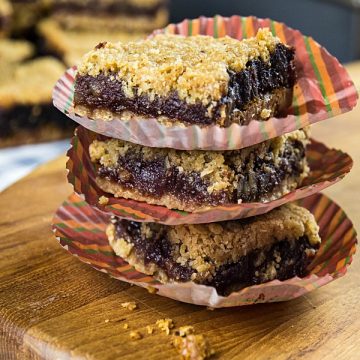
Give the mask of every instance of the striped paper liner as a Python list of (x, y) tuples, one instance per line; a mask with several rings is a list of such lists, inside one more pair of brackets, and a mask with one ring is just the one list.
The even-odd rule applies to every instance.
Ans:
[(186, 20), (176, 25), (172, 24), (161, 30), (157, 30), (155, 33), (181, 34), (186, 36), (200, 34), (204, 34), (216, 37), (221, 37), (228, 35), (237, 39), (241, 39), (254, 36), (259, 28), (267, 27), (284, 42), (296, 48), (296, 64), (298, 80), (294, 90), (293, 102), (285, 117), (279, 118), (272, 118), (266, 121), (253, 120), (249, 125), (245, 126), (234, 124), (227, 128), (222, 128), (216, 125), (201, 128), (197, 125), (185, 126), (168, 126), (158, 123), (156, 119), (144, 119), (140, 115), (128, 121), (117, 119), (111, 121), (95, 120), (75, 115), (73, 105), (75, 68), (69, 69), (56, 84), (53, 93), (54, 104), (57, 108), (79, 124), (95, 132), (108, 136), (152, 147), (166, 147), (189, 150), (196, 149), (228, 150), (246, 147), (349, 111), (357, 104), (357, 92), (348, 74), (336, 58), (331, 55), (312, 38), (303, 35), (297, 30), (291, 29), (284, 24), (272, 20), (238, 16), (226, 17), (216, 16), (212, 18), (201, 17), (193, 20)]
[[(311, 172), (302, 187), (276, 200), (265, 203), (248, 203), (224, 205), (213, 207), (208, 210), (190, 213), (183, 211), (169, 209), (164, 206), (153, 205), (133, 200), (115, 197), (102, 191), (96, 184), (96, 172), (95, 165), (91, 162), (88, 150), (90, 144), (98, 135), (82, 127), (78, 127), (75, 135), (72, 140), (72, 145), (67, 154), (69, 158), (67, 165), (69, 182), (74, 186), (75, 193), (84, 194), (84, 199), (90, 204), (97, 207), (101, 210), (117, 216), (131, 220), (149, 222), (157, 222), (169, 225), (203, 223), (243, 218), (265, 213), (276, 207), (288, 202), (311, 195), (337, 182), (349, 172), (352, 166), (352, 160), (350, 156), (340, 151), (328, 148), (324, 145), (313, 140), (307, 148), (307, 156)], [(107, 205), (99, 205), (99, 199), (102, 195), (110, 198)]]
[(141, 273), (136, 270), (120, 257), (116, 256), (109, 244), (105, 234), (105, 229), (109, 221), (110, 216), (89, 205), (76, 194), (72, 194), (57, 211), (54, 217), (52, 225), (56, 237), (62, 246), (73, 255), (98, 270), (106, 273), (115, 278), (143, 287), (153, 287), (158, 290), (157, 294), (177, 300), (194, 304), (215, 307), (228, 307), (270, 302), (284, 301), (296, 298), (316, 289), (344, 275), (351, 262), (356, 249), (356, 233), (350, 220), (339, 206), (323, 194), (316, 194), (296, 202), (313, 213), (319, 225), (322, 244), (309, 269), (310, 275), (304, 278), (295, 277), (285, 281), (274, 280), (264, 284), (247, 287), (226, 297), (219, 296), (213, 287), (188, 283), (161, 284), (152, 277)]

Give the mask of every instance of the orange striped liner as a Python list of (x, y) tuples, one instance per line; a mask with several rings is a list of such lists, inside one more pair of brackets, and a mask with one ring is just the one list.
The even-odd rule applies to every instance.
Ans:
[(89, 263), (89, 262), (93, 265), (106, 269), (110, 268), (111, 266), (111, 264), (106, 263), (106, 262), (94, 260), (95, 259), (91, 259), (91, 261), (87, 258), (83, 256), (78, 255), (79, 260), (80, 260), (85, 263)]
[[(251, 286), (231, 295), (230, 301), (233, 306), (237, 306), (259, 302), (260, 297), (266, 301), (280, 301), (289, 300), (318, 288), (331, 281), (344, 275), (351, 261), (356, 249), (356, 233), (350, 221), (342, 210), (334, 203), (323, 195), (317, 194), (297, 202), (301, 205), (305, 205), (314, 215), (321, 225), (320, 234), (322, 238), (322, 246), (315, 259), (317, 265), (312, 270), (310, 275), (303, 279), (295, 278), (284, 281), (274, 281), (255, 286)], [(137, 271), (127, 263), (121, 265), (115, 264), (123, 260), (115, 256), (109, 248), (108, 242), (104, 233), (91, 233), (85, 237), (75, 229), (84, 228), (83, 222), (88, 222), (84, 218), (83, 213), (90, 214), (91, 218), (104, 215), (97, 210), (84, 203), (81, 207), (77, 206), (80, 198), (76, 195), (72, 195), (57, 212), (54, 217), (53, 228), (62, 245), (71, 253), (77, 256), (80, 260), (93, 266), (98, 270), (102, 270), (114, 277), (143, 286), (147, 284), (154, 284), (161, 291), (161, 287), (167, 285), (161, 285), (153, 278)], [(73, 214), (74, 218), (79, 218), (73, 229), (60, 226), (63, 217), (67, 218), (69, 214)], [(203, 291), (203, 287), (198, 288), (195, 284), (191, 294)], [(170, 296), (176, 299), (178, 290), (175, 282), (175, 292)], [(191, 299), (187, 299), (188, 302), (193, 302), (196, 297), (192, 295)], [(333, 228), (336, 223), (334, 234), (328, 229)], [(213, 293), (210, 300), (214, 301)], [(340, 228), (345, 230), (335, 231)], [(93, 252), (87, 253), (87, 249)], [(69, 243), (68, 239), (73, 239)], [(90, 239), (92, 243), (87, 243)]]
[(88, 249), (95, 250), (111, 252), (114, 250), (108, 245), (88, 244), (84, 244), (78, 241), (73, 241), (73, 245), (74, 244), (80, 249), (84, 249), (84, 250)]
[(309, 38), (309, 42), (311, 49), (312, 53), (314, 54), (318, 69), (319, 69), (320, 74), (325, 86), (325, 90), (328, 98), (330, 100), (331, 106), (334, 111), (338, 111), (340, 108), (335, 91), (334, 90), (333, 84), (328, 72), (321, 53), (321, 49), (312, 38)]

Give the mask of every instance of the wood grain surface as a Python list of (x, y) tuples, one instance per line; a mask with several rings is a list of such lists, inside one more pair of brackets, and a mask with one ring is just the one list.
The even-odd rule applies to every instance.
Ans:
[[(215, 359), (359, 359), (360, 352), (360, 263), (356, 256), (346, 276), (310, 294), (289, 302), (210, 311), (202, 307), (181, 303), (149, 293), (145, 290), (111, 278), (82, 263), (62, 249), (55, 239), (50, 229), (50, 221), (55, 210), (72, 190), (65, 180), (65, 156), (41, 167), (0, 194), (0, 359), (175, 359), (179, 357), (172, 346), (170, 337), (158, 331), (153, 335), (146, 335), (145, 327), (162, 318), (172, 318), (177, 326), (194, 325), (196, 332), (206, 335), (216, 352)], [(353, 221), (356, 228), (360, 230), (360, 107), (351, 113), (313, 126), (314, 137), (351, 154), (355, 163), (352, 173), (340, 183), (325, 192), (343, 207)], [(359, 88), (360, 82), (360, 63), (348, 66)], [(139, 308), (130, 312), (119, 305), (127, 301), (135, 301)], [(141, 340), (130, 340), (129, 330), (138, 330), (145, 335)], [(124, 330), (123, 323), (129, 323), (129, 329)]]

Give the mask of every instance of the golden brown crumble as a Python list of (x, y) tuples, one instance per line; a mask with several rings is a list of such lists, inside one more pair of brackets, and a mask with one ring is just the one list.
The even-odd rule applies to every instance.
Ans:
[(271, 115), (272, 111), (269, 109), (262, 109), (261, 114), (260, 112), (260, 117), (263, 119), (268, 119)]
[(148, 287), (147, 288), (148, 292), (151, 294), (156, 294), (158, 291), (158, 289), (154, 287), (150, 286)]
[(132, 311), (137, 308), (137, 304), (134, 302), (125, 302), (121, 304), (122, 307), (127, 309), (128, 310)]
[(142, 334), (138, 331), (131, 331), (129, 335), (132, 340), (138, 340), (142, 339)]
[(149, 335), (153, 334), (154, 330), (154, 326), (151, 325), (147, 325), (146, 328), (147, 332)]
[(127, 323), (126, 322), (123, 326), (123, 330), (124, 328), (125, 330), (129, 328), (129, 324)]
[[(278, 242), (285, 240), (293, 243), (305, 235), (311, 244), (315, 246), (321, 242), (318, 232), (319, 228), (312, 214), (306, 209), (294, 204), (286, 204), (268, 213), (244, 220), (239, 220), (217, 223), (189, 225), (165, 226), (166, 236), (172, 246), (172, 255), (177, 263), (194, 269), (192, 281), (200, 281), (214, 274), (221, 265), (238, 261), (242, 257), (254, 250), (261, 249), (265, 251)], [(117, 255), (123, 258), (140, 271), (152, 275), (159, 272), (159, 281), (167, 282), (167, 278), (155, 265), (145, 265), (142, 259), (137, 258), (135, 251), (128, 251), (128, 247), (124, 244), (130, 245), (125, 239), (117, 239), (114, 225), (110, 224), (107, 229), (109, 242)], [(276, 262), (270, 264), (266, 273), (270, 280), (276, 268)], [(146, 223), (141, 223), (141, 228), (152, 226)], [(261, 264), (262, 252), (258, 259)]]
[(170, 329), (174, 328), (174, 324), (172, 319), (166, 318), (164, 319), (160, 319), (156, 321), (156, 325), (164, 332), (168, 335), (170, 334)]
[(212, 349), (211, 349), (208, 342), (203, 335), (189, 335), (184, 337), (176, 336), (173, 340), (173, 344), (179, 353), (182, 360), (203, 360), (208, 358), (216, 352)]
[(109, 198), (105, 196), (101, 196), (99, 199), (98, 203), (101, 205), (107, 205), (109, 201)]
[(181, 327), (175, 331), (175, 335), (183, 337), (194, 333), (195, 331), (193, 326), (183, 326)]
[(152, 101), (156, 95), (165, 97), (172, 92), (177, 92), (180, 98), (190, 103), (200, 102), (205, 106), (217, 101), (228, 92), (229, 70), (238, 72), (244, 69), (248, 61), (258, 58), (268, 62), (271, 53), (279, 42), (278, 38), (274, 37), (268, 29), (260, 29), (255, 37), (239, 41), (229, 37), (216, 39), (212, 37), (200, 35), (185, 37), (178, 35), (159, 34), (153, 38), (125, 44), (107, 42), (103, 47), (95, 49), (84, 56), (78, 70), (79, 75), (88, 75), (96, 77), (101, 73), (106, 74), (115, 74), (122, 83), (125, 94), (129, 97), (136, 95), (147, 94)]

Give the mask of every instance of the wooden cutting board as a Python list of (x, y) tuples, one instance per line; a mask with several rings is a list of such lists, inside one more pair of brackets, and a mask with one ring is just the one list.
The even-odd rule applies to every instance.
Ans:
[[(356, 256), (346, 276), (314, 292), (293, 301), (211, 311), (202, 307), (181, 303), (149, 293), (145, 290), (111, 278), (82, 263), (62, 249), (55, 239), (50, 228), (50, 221), (55, 210), (71, 191), (65, 177), (65, 156), (43, 166), (0, 194), (0, 359), (176, 359), (178, 355), (172, 346), (171, 337), (159, 332), (134, 341), (129, 338), (129, 330), (138, 330), (146, 335), (145, 327), (162, 318), (172, 318), (177, 326), (193, 325), (197, 332), (205, 335), (216, 352), (215, 359), (334, 359), (338, 358), (359, 359), (360, 351), (360, 263)], [(313, 135), (318, 139), (348, 152), (354, 159), (355, 167), (349, 176), (326, 192), (342, 206), (353, 221), (356, 228), (360, 228), (360, 106), (354, 112), (313, 126)], [(121, 308), (120, 303), (134, 300), (138, 305), (138, 309), (131, 311)], [(360, 63), (348, 68), (360, 85)], [(123, 323), (129, 323), (129, 329), (124, 330)]]

